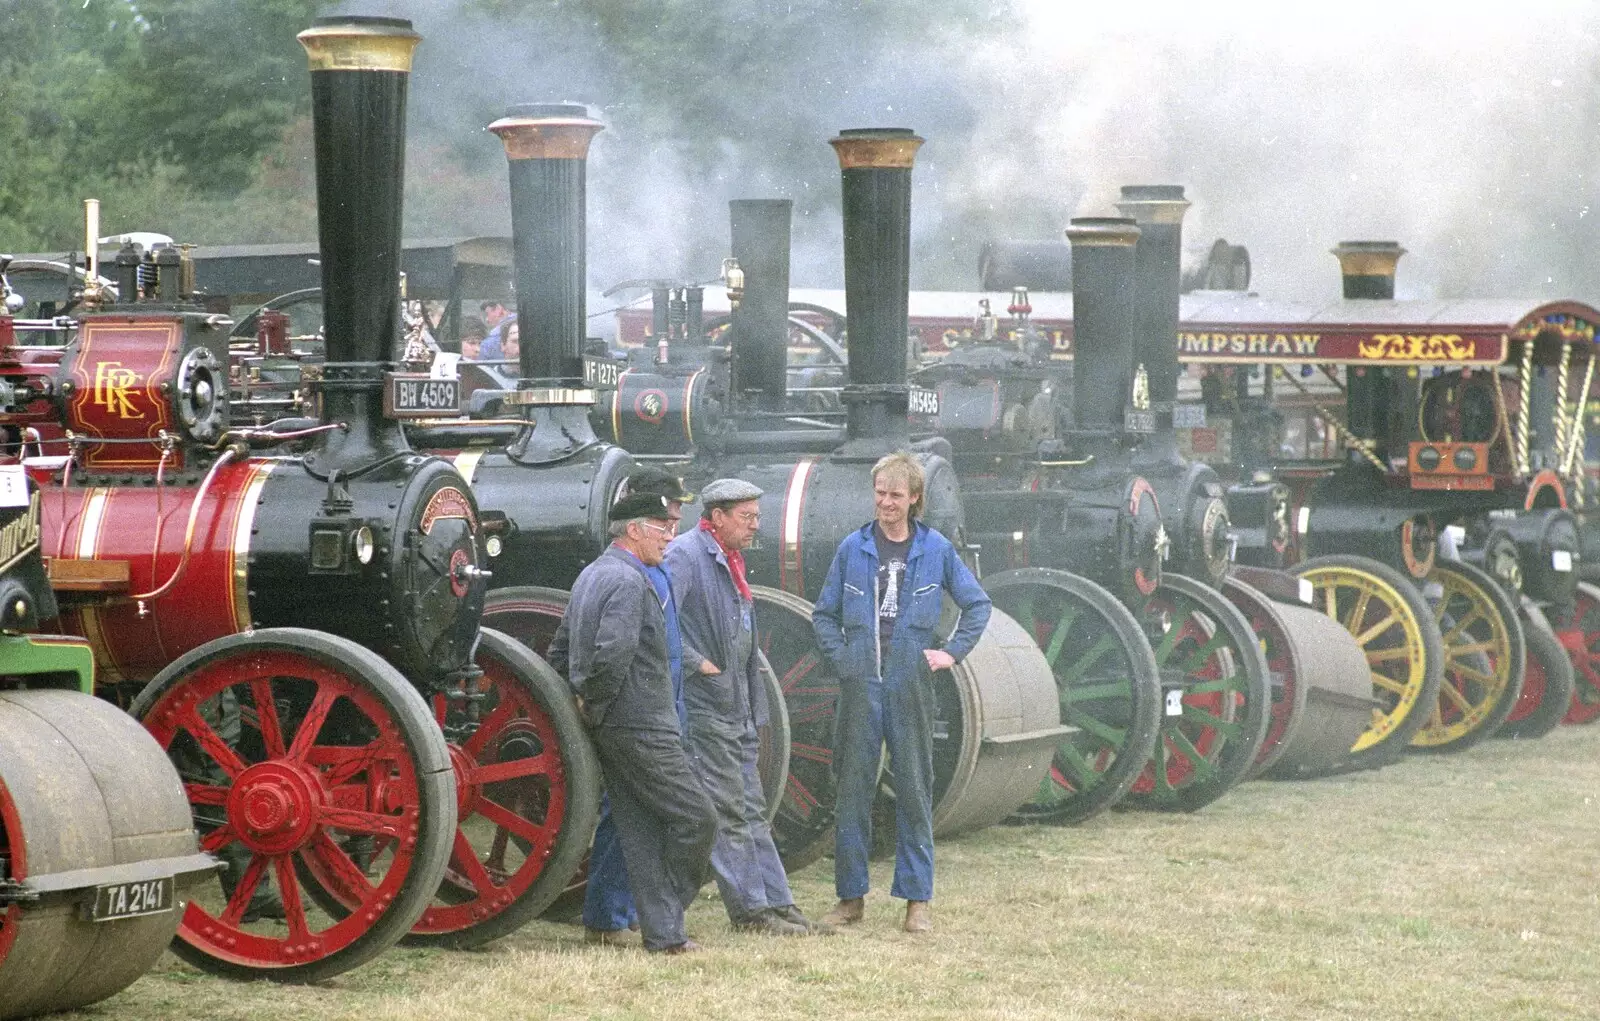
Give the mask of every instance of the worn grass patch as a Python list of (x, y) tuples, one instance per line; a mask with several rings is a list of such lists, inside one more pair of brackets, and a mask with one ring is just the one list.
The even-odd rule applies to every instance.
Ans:
[[(1456, 757), (1415, 757), (1380, 772), (1297, 784), (1251, 783), (1192, 817), (1120, 812), (1077, 829), (996, 828), (939, 846), (935, 935), (915, 938), (897, 930), (902, 905), (875, 891), (865, 924), (830, 939), (781, 940), (732, 934), (715, 899), (703, 898), (691, 913), (690, 930), (710, 949), (692, 958), (650, 958), (638, 951), (583, 947), (579, 928), (540, 922), (478, 953), (393, 950), (372, 965), (315, 988), (230, 983), (199, 974), (169, 956), (154, 973), (94, 1009), (59, 1017), (149, 1021), (183, 1018), (235, 1021), (597, 1018), (702, 1021), (721, 1018), (1184, 1019), (1416, 1018), (1455, 1021), (1600, 1017), (1600, 955), (1594, 947), (1600, 900), (1600, 810), (1594, 778), (1600, 757), (1600, 728), (1564, 728), (1536, 742), (1491, 742)], [(802, 907), (819, 913), (831, 903), (831, 863), (826, 861), (793, 877)], [(879, 864), (873, 881), (886, 892), (889, 866)]]

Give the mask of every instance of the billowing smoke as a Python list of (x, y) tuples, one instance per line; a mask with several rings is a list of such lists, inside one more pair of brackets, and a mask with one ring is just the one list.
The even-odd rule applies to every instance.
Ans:
[[(1348, 0), (1337, 5), (1131, 1), (1100, 5), (1021, 0), (988, 8), (982, 0), (913, 4), (862, 29), (865, 7), (817, 0), (755, 3), (710, 0), (676, 6), (672, 23), (637, 27), (656, 46), (681, 45), (688, 72), (658, 84), (625, 47), (562, 4), (499, 19), (464, 1), (389, 11), (412, 17), (425, 37), (413, 79), (406, 234), (417, 237), (508, 231), (503, 151), (482, 128), (512, 102), (586, 101), (609, 127), (596, 139), (590, 161), (590, 276), (595, 291), (632, 278), (708, 279), (728, 248), (726, 200), (737, 197), (795, 198), (795, 285), (838, 286), (841, 280), (837, 165), (825, 140), (841, 127), (910, 126), (929, 139), (915, 170), (913, 286), (974, 290), (978, 248), (991, 237), (1057, 239), (1068, 216), (1110, 212), (1121, 183), (1184, 183), (1194, 204), (1185, 228), (1192, 248), (1221, 236), (1251, 248), (1256, 290), (1288, 299), (1335, 296), (1338, 266), (1327, 250), (1342, 239), (1397, 239), (1409, 250), (1399, 272), (1400, 296), (1600, 296), (1591, 276), (1590, 168), (1600, 154), (1596, 16), (1590, 4), (1523, 4), (1505, 8)], [(350, 13), (383, 13), (383, 4), (348, 4)], [(894, 33), (894, 18), (918, 31)]]

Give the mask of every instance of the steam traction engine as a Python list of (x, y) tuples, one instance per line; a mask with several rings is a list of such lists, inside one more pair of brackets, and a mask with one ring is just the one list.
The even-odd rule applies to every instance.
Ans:
[(126, 699), (180, 771), (204, 848), (227, 862), (220, 888), (187, 903), (173, 948), (197, 965), (230, 975), (310, 982), (364, 962), (412, 930), (425, 941), (466, 946), (506, 932), (556, 896), (583, 849), (570, 835), (592, 824), (596, 774), (583, 742), (559, 725), (569, 701), (548, 702), (550, 671), (509, 638), (478, 628), (486, 579), (479, 510), (464, 479), (447, 461), (412, 453), (384, 401), (399, 314), (398, 271), (404, 99), (415, 34), (398, 18), (323, 19), (300, 37), (311, 59), (328, 361), (316, 382), (322, 419), (300, 432), (312, 445), (303, 458), (250, 456), (249, 445), (285, 438), (228, 428), (226, 320), (199, 312), (165, 273), (84, 314), (53, 375), (43, 377), (11, 348), (3, 356), (16, 385), (8, 424), (34, 426), (43, 396), (68, 430), (64, 452), (23, 460), (42, 488), (43, 545), (63, 627), (90, 641), (105, 694)]
[[(1210, 428), (1254, 429), (1273, 439), (1281, 434), (1274, 416), (1294, 415), (1300, 436), (1316, 424), (1344, 457), (1297, 463), (1270, 449), (1242, 459), (1252, 475), (1293, 488), (1296, 554), (1317, 558), (1295, 568), (1318, 588), (1318, 600), (1362, 641), (1373, 669), (1377, 708), (1353, 755), (1356, 760), (1383, 761), (1405, 749), (1460, 750), (1495, 732), (1509, 716), (1517, 733), (1542, 732), (1535, 706), (1520, 703), (1527, 647), (1536, 646), (1535, 691), (1549, 682), (1549, 633), (1537, 609), (1517, 604), (1524, 595), (1564, 620), (1577, 585), (1578, 537), (1557, 458), (1529, 457), (1530, 432), (1567, 434), (1567, 412), (1537, 405), (1538, 377), (1566, 377), (1588, 345), (1563, 337), (1562, 324), (1582, 320), (1583, 308), (1569, 303), (1537, 307), (1501, 301), (1399, 302), (1393, 300), (1398, 244), (1348, 241), (1335, 249), (1344, 270), (1344, 302), (1298, 307), (1235, 295), (1200, 296), (1185, 314), (1181, 342), (1190, 360), (1208, 364), (1206, 415), (1218, 412)], [(1259, 398), (1250, 392), (1250, 363), (1265, 366)], [(1232, 370), (1233, 394), (1221, 377)]]
[[(737, 475), (763, 488), (761, 533), (746, 559), (755, 590), (762, 646), (781, 683), (792, 733), (789, 778), (773, 829), (790, 868), (818, 858), (828, 848), (833, 817), (832, 754), (839, 681), (814, 647), (809, 613), (840, 539), (873, 517), (870, 469), (883, 454), (910, 447), (927, 474), (922, 519), (962, 546), (962, 503), (953, 472), (937, 446), (909, 444), (906, 333), (911, 169), (922, 140), (906, 129), (847, 130), (832, 140), (842, 171), (846, 285), (852, 304), (849, 382), (843, 393), (845, 425), (820, 420), (794, 401), (787, 385), (790, 201), (742, 200), (732, 203), (731, 291), (742, 294), (724, 334), (728, 347), (710, 343), (697, 318), (698, 293), (687, 288), (679, 306), (663, 287), (652, 345), (625, 363), (590, 363), (615, 379), (614, 391), (602, 397), (600, 425), (636, 456), (677, 465), (694, 480)], [(997, 612), (974, 654), (955, 669), (936, 675), (935, 833), (946, 834), (998, 822), (1029, 797), (1063, 733), (1049, 671), (1017, 623)]]

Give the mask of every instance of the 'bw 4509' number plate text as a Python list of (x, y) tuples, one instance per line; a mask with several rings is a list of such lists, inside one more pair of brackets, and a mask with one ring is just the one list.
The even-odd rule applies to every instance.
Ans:
[(98, 886), (90, 918), (97, 922), (165, 913), (174, 909), (174, 878), (166, 877), (157, 879), (127, 882)]
[(460, 414), (460, 388), (458, 379), (436, 379), (426, 374), (388, 373), (384, 393), (384, 415), (391, 418), (435, 418)]

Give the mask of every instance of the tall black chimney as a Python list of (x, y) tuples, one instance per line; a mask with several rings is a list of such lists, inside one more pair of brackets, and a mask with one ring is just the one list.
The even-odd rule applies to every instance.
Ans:
[(1066, 233), (1071, 244), (1074, 288), (1074, 340), (1073, 413), (1075, 430), (1094, 445), (1094, 439), (1120, 440), (1130, 396), (1134, 350), (1134, 282), (1135, 248), (1142, 232), (1133, 219), (1101, 217), (1072, 218)]
[(545, 386), (573, 385), (582, 380), (582, 354), (586, 336), (586, 159), (591, 140), (603, 127), (583, 105), (553, 103), (515, 105), (487, 128), (501, 138), (508, 158), (515, 259), (521, 376)]
[(848, 382), (840, 397), (847, 407), (847, 431), (851, 453), (869, 457), (873, 450), (887, 451), (905, 448), (909, 440), (907, 342), (909, 283), (911, 174), (916, 152), (924, 140), (907, 128), (847, 129), (831, 140), (841, 165), (848, 342)]
[(1119, 210), (1138, 224), (1140, 233), (1135, 250), (1136, 291), (1134, 365), (1143, 365), (1148, 378), (1150, 409), (1154, 415), (1156, 432), (1150, 447), (1157, 458), (1177, 460), (1173, 420), (1180, 370), (1177, 346), (1181, 265), (1181, 223), (1189, 204), (1185, 199), (1182, 186), (1149, 185), (1123, 187)]
[(582, 359), (586, 335), (586, 159), (591, 139), (604, 127), (582, 105), (553, 103), (515, 105), (487, 128), (503, 141), (509, 163), (519, 335), (520, 388), (505, 403), (527, 408), (532, 427), (522, 430), (507, 449), (515, 459), (540, 463), (562, 458), (597, 440), (586, 414), (595, 400), (593, 392), (582, 388)]
[(1340, 262), (1344, 298), (1390, 300), (1394, 298), (1397, 263), (1406, 250), (1394, 241), (1346, 241), (1338, 244), (1332, 252)]
[(792, 201), (787, 199), (730, 201), (731, 252), (744, 274), (744, 297), (732, 317), (732, 337), (734, 388), (739, 393), (759, 392), (761, 406), (766, 410), (781, 410), (787, 391), (787, 353)]
[(297, 37), (308, 54), (312, 81), (313, 121), (326, 358), (321, 385), (324, 422), (346, 422), (349, 430), (324, 433), (307, 463), (321, 470), (348, 469), (407, 446), (396, 422), (382, 417), (383, 372), (390, 368), (400, 317), (399, 295), (406, 97), (413, 51), (420, 39), (408, 20), (382, 17), (321, 18)]

